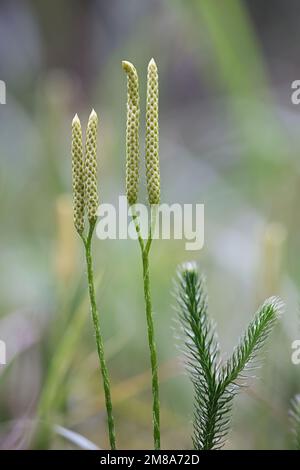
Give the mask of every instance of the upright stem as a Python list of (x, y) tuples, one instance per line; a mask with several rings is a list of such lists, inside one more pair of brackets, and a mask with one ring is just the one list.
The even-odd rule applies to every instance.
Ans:
[[(143, 267), (143, 280), (145, 304), (149, 346), (152, 376), (152, 388), (153, 404), (152, 413), (154, 446), (155, 450), (160, 450), (160, 412), (159, 391), (158, 368), (157, 353), (156, 349), (154, 329), (152, 308), (150, 284), (149, 265), (149, 253), (152, 241), (152, 231), (153, 227), (152, 222), (152, 210), (151, 212), (151, 221), (148, 239), (146, 245), (145, 245), (140, 232), (140, 228), (138, 223), (136, 214), (133, 211), (133, 216), (140, 246), (141, 248)], [(155, 223), (155, 216), (154, 221)]]
[(99, 315), (96, 304), (95, 290), (94, 286), (93, 267), (91, 252), (91, 247), (92, 237), (96, 221), (90, 224), (89, 232), (86, 240), (83, 238), (85, 249), (86, 260), (89, 292), (92, 316), (96, 339), (97, 349), (103, 382), (107, 415), (109, 435), (110, 446), (112, 450), (116, 450), (115, 430), (112, 405), (109, 376), (104, 354), (104, 349), (100, 326)]
[(160, 415), (159, 392), (158, 369), (158, 365), (156, 347), (154, 335), (154, 329), (152, 312), (152, 308), (150, 288), (149, 265), (149, 257), (147, 252), (143, 252), (143, 267), (144, 289), (144, 293), (146, 310), (146, 314), (148, 333), (148, 338), (150, 353), (152, 376), (152, 384), (153, 406), (153, 429), (154, 445), (156, 450), (160, 450)]

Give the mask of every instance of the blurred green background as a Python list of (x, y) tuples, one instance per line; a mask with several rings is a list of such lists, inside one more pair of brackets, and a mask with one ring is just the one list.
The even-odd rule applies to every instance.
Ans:
[[(101, 201), (113, 203), (125, 192), (125, 169), (126, 78), (120, 64), (124, 58), (134, 63), (140, 75), (142, 117), (144, 113), (147, 62), (154, 56), (160, 72), (160, 143), (162, 202), (205, 203), (205, 247), (199, 252), (186, 252), (183, 241), (155, 241), (151, 254), (153, 299), (160, 368), (163, 448), (191, 448), (192, 392), (177, 345), (172, 281), (179, 263), (195, 258), (208, 280), (210, 314), (216, 319), (224, 357), (229, 353), (260, 302), (269, 295), (280, 294), (286, 303), (285, 313), (270, 342), (258, 377), (235, 403), (232, 429), (225, 448), (270, 449), (293, 447), (288, 412), (291, 397), (300, 390), (300, 368), (291, 363), (291, 341), (300, 338), (298, 308), (300, 230), (298, 207), (300, 196), (300, 109), (291, 102), (291, 82), (300, 78), (299, 46), (300, 34), (298, 23), (300, 4), (295, 0), (269, 2), (230, 0), (150, 0), (14, 1), (3, 0), (0, 5), (0, 79), (7, 83), (7, 105), (0, 105), (0, 214), (1, 226), (0, 339), (7, 342), (7, 366), (0, 366), (0, 447), (6, 449), (38, 448), (75, 448), (88, 446), (83, 437), (103, 448), (107, 447), (105, 411), (87, 299), (83, 250), (72, 226), (70, 128), (73, 115), (78, 112), (84, 126), (92, 106), (100, 117), (99, 148), (99, 184)], [(135, 241), (95, 241), (94, 249), (98, 299), (111, 378), (119, 448), (152, 448), (150, 379), (139, 248)], [(42, 439), (32, 440), (32, 431), (40, 421), (51, 431)]]

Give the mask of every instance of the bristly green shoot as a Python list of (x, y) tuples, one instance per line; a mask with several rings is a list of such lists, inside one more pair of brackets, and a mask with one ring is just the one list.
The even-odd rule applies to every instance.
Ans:
[(291, 408), (291, 413), (290, 411), (292, 421), (293, 431), (295, 439), (295, 448), (300, 451), (300, 395), (296, 395), (292, 401)]
[(208, 308), (206, 288), (204, 279), (199, 275), (196, 264), (189, 263), (182, 266), (178, 272), (178, 280), (176, 292), (180, 322), (183, 334), (187, 366), (194, 388), (195, 399), (193, 424), (194, 430), (192, 439), (195, 449), (202, 450), (218, 449), (222, 447), (225, 438), (229, 430), (232, 404), (233, 398), (244, 384), (246, 371), (253, 366), (253, 362), (259, 352), (264, 345), (280, 313), (282, 306), (281, 302), (276, 298), (270, 298), (260, 307), (232, 355), (223, 366), (221, 362), (220, 349), (214, 326), (208, 316)]
[[(77, 115), (74, 118), (72, 124), (72, 163), (74, 214), (74, 221), (75, 227), (81, 238), (84, 244), (87, 270), (88, 284), (92, 318), (96, 339), (97, 350), (102, 378), (105, 398), (107, 416), (109, 440), (111, 449), (116, 449), (115, 428), (114, 423), (109, 376), (104, 354), (104, 348), (100, 325), (99, 313), (97, 308), (94, 281), (92, 254), (92, 239), (97, 219), (97, 211), (99, 202), (97, 184), (97, 134), (98, 118), (96, 112), (92, 110), (88, 122), (86, 134), (85, 160), (83, 154), (83, 147), (80, 121)], [(84, 219), (85, 211), (89, 224), (88, 233), (84, 233)]]
[(126, 150), (126, 191), (128, 203), (132, 210), (132, 215), (137, 233), (142, 255), (144, 292), (146, 316), (152, 375), (152, 392), (153, 400), (152, 413), (154, 446), (156, 450), (160, 449), (160, 413), (158, 367), (154, 330), (151, 295), (150, 288), (149, 256), (155, 225), (156, 208), (160, 198), (159, 158), (158, 153), (158, 76), (156, 64), (152, 58), (148, 66), (147, 89), (146, 124), (146, 149), (145, 153), (148, 200), (151, 209), (148, 239), (144, 242), (141, 236), (139, 222), (133, 205), (137, 203), (138, 195), (139, 171), (139, 98), (138, 76), (134, 66), (129, 62), (123, 60), (122, 65), (128, 77), (127, 96)]

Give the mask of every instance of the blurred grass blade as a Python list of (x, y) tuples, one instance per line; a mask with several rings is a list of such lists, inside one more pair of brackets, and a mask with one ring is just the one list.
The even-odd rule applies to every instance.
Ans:
[(53, 429), (57, 434), (63, 437), (70, 442), (74, 444), (81, 449), (86, 450), (99, 450), (101, 449), (95, 445), (97, 444), (95, 444), (80, 434), (79, 434), (64, 427), (57, 425), (55, 425)]
[[(45, 418), (51, 409), (51, 413), (55, 404), (55, 400), (65, 376), (71, 365), (78, 342), (88, 314), (88, 294), (86, 294), (77, 308), (71, 320), (58, 345), (49, 368), (49, 372), (43, 389), (38, 408), (38, 414), (40, 418)], [(97, 280), (97, 286), (100, 282), (100, 279)]]
[(293, 429), (295, 440), (295, 445), (297, 450), (300, 450), (300, 395), (296, 395), (293, 400), (292, 403), (291, 414)]
[[(199, 1), (195, 0), (190, 2), (191, 14), (191, 21), (202, 21), (207, 31), (216, 68), (215, 77), (215, 82), (227, 90), (234, 119), (249, 158), (259, 161), (268, 159), (272, 163), (283, 163), (283, 156), (286, 157), (286, 152), (289, 147), (286, 134), (284, 133), (275, 116), (274, 104), (271, 94), (266, 70), (259, 45), (247, 9), (240, 0), (229, 0), (222, 2), (213, 0), (207, 1)], [(209, 70), (209, 80), (211, 81), (211, 70)], [(198, 24), (198, 31), (202, 31)]]

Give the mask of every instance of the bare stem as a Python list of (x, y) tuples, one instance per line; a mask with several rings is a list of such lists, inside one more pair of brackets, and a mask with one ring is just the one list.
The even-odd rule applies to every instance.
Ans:
[(155, 450), (160, 450), (160, 412), (159, 391), (158, 368), (158, 364), (156, 347), (154, 330), (150, 283), (149, 266), (149, 253), (152, 241), (152, 237), (155, 221), (155, 212), (151, 212), (151, 223), (147, 242), (145, 244), (140, 232), (140, 227), (137, 218), (137, 216), (133, 210), (132, 212), (136, 230), (142, 254), (143, 270), (143, 278), (144, 294), (146, 315), (150, 356), (152, 376), (152, 388), (153, 404), (152, 413), (154, 446)]
[(96, 222), (90, 223), (89, 233), (86, 240), (82, 237), (84, 242), (86, 259), (89, 292), (93, 324), (96, 338), (97, 349), (102, 377), (104, 390), (107, 415), (108, 426), (110, 446), (112, 450), (116, 450), (115, 428), (114, 423), (109, 376), (104, 354), (104, 349), (100, 326), (99, 315), (97, 308), (96, 301), (94, 284), (93, 267), (91, 252), (92, 237)]

